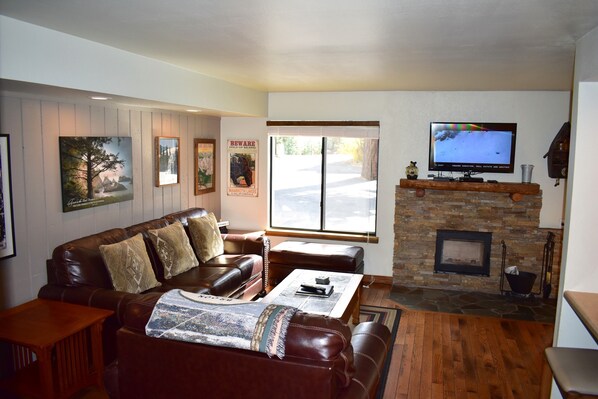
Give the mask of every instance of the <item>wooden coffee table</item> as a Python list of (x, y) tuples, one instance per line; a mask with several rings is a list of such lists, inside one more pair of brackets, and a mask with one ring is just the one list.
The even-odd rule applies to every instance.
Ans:
[[(361, 282), (364, 275), (345, 273), (300, 269), (296, 269), (262, 299), (262, 303), (270, 303), (295, 307), (304, 312), (324, 315), (340, 319), (348, 323), (351, 317), (354, 325), (359, 323), (361, 288)], [(330, 297), (308, 296), (295, 294), (302, 283), (314, 284), (316, 276), (329, 276), (330, 284), (335, 287)]]

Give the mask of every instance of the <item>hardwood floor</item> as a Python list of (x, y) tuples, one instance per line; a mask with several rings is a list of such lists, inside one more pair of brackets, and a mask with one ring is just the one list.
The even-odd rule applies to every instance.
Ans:
[(499, 398), (538, 398), (540, 394), (543, 367), (545, 363), (543, 349), (551, 345), (554, 326), (550, 324), (494, 318), (408, 310), (389, 299), (390, 285), (374, 284), (362, 290), (362, 303), (375, 306), (397, 307), (403, 310), (394, 347), (384, 398), (410, 399), (427, 398), (435, 399), (454, 398), (458, 399)]

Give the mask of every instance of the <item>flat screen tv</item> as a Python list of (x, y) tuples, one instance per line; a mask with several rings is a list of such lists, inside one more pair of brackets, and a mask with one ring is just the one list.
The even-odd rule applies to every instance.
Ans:
[(445, 122), (432, 122), (430, 126), (429, 157), (429, 170), (437, 171), (463, 172), (470, 174), (489, 172), (494, 173), (514, 173), (514, 165), (517, 123), (481, 123), (469, 122), (465, 123)]

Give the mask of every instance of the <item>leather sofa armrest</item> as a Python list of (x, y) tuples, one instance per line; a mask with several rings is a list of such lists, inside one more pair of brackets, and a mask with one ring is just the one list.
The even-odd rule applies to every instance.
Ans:
[(133, 294), (115, 290), (89, 286), (85, 286), (71, 287), (62, 285), (48, 284), (40, 288), (38, 295), (39, 298), (49, 299), (54, 300), (87, 306), (111, 310), (115, 311), (115, 316), (119, 324), (123, 324), (126, 307), (129, 302), (133, 300), (138, 299), (140, 294)]
[(223, 234), (222, 236), (224, 244), (224, 254), (254, 254), (264, 256), (265, 247), (269, 249), (269, 239), (264, 236), (248, 236), (240, 234)]
[(385, 365), (388, 352), (393, 344), (390, 330), (382, 324), (373, 322), (364, 322), (356, 326), (353, 331), (351, 342), (353, 350), (355, 372), (348, 387), (341, 391), (339, 397), (344, 399), (363, 398), (371, 398), (376, 397), (376, 393)]
[(263, 281), (263, 293), (265, 296), (266, 289), (269, 279), (269, 254), (271, 246), (269, 238), (265, 235), (257, 236), (248, 236), (240, 234), (223, 234), (224, 248), (224, 254), (255, 254), (261, 256), (263, 261), (262, 279)]
[(154, 309), (155, 305), (163, 293), (148, 293), (129, 303), (125, 314), (124, 325), (127, 328), (138, 333), (145, 334), (145, 326), (148, 322)]

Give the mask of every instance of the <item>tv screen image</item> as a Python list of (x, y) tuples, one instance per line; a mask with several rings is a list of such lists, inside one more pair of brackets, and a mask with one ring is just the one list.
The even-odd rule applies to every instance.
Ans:
[(516, 130), (516, 123), (461, 123), (431, 122), (430, 137), (429, 169), (436, 171), (451, 171), (480, 173), (484, 172), (503, 173), (513, 173), (514, 167), (514, 161)]

